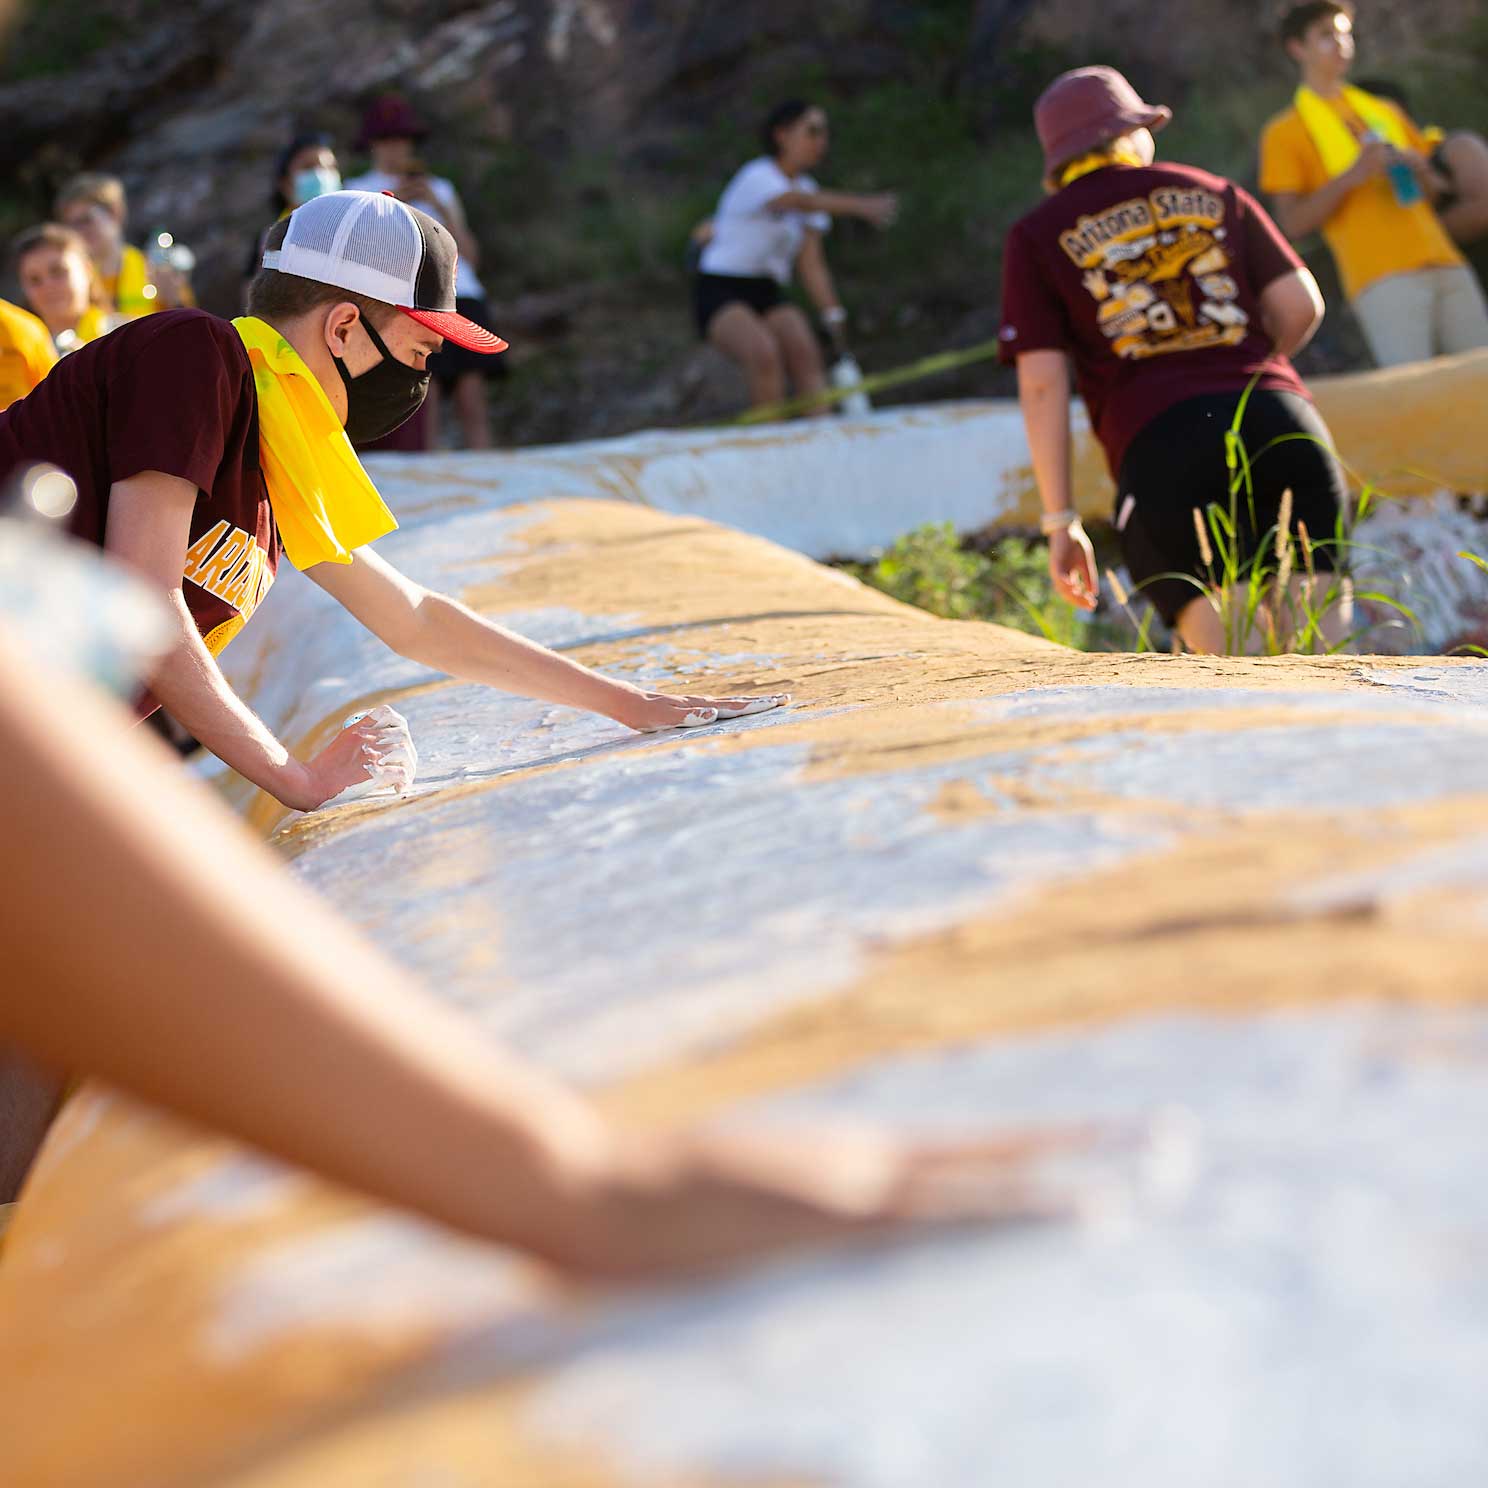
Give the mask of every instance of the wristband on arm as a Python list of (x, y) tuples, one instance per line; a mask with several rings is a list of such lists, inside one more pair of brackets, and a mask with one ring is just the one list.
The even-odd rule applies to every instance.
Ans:
[(1080, 521), (1078, 512), (1072, 507), (1067, 507), (1059, 511), (1041, 513), (1040, 530), (1043, 535), (1049, 536), (1072, 527)]

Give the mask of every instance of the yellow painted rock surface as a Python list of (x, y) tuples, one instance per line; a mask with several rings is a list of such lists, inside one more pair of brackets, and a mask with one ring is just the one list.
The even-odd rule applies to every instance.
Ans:
[(1488, 684), (1478, 662), (1081, 656), (989, 626), (935, 621), (756, 538), (630, 504), (579, 499), (505, 506), (434, 462), (384, 482), (404, 525), (385, 551), (412, 574), (593, 665), (712, 690), (794, 690), (796, 707), (704, 731), (655, 737), (430, 676), (364, 637), (310, 585), (287, 574), (228, 657), (239, 685), (286, 739), (308, 748), (368, 701), (389, 700), (411, 720), (422, 776), (406, 799), (367, 798), (304, 817), (253, 807), (299, 876), (492, 1033), (589, 1088), (626, 1121), (811, 1114), (954, 1132), (1069, 1119), (1156, 1123), (1153, 1160), (1071, 1176), (1115, 1195), (1096, 1221), (815, 1260), (687, 1294), (608, 1299), (570, 1294), (510, 1256), (464, 1244), (89, 1087), (65, 1111), (22, 1203), (0, 1274), (0, 1459), (6, 1484), (367, 1488), (371, 1485), (904, 1485), (1466, 1483), (1487, 1459), (1488, 1298), (1484, 1294), (1488, 916)]

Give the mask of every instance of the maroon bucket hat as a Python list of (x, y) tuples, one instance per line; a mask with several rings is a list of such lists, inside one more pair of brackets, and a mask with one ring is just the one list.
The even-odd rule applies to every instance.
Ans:
[(1054, 80), (1035, 103), (1034, 113), (1035, 127), (1044, 153), (1046, 174), (1052, 175), (1059, 167), (1129, 131), (1143, 127), (1156, 131), (1172, 120), (1171, 108), (1147, 104), (1122, 74), (1106, 66), (1093, 66), (1066, 72)]

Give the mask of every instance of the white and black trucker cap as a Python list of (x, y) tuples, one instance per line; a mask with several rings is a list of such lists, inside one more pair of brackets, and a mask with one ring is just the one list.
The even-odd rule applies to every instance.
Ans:
[(339, 191), (314, 198), (298, 207), (270, 231), (262, 267), (345, 289), (387, 303), (457, 345), (482, 354), (507, 350), (506, 341), (457, 312), (455, 293), (457, 247), (449, 231), (433, 218), (386, 193)]

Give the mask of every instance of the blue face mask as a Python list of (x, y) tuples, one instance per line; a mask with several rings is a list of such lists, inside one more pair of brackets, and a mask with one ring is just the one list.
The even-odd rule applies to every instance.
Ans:
[(296, 173), (292, 179), (293, 192), (296, 206), (320, 196), (341, 190), (342, 182), (339, 171), (333, 167), (320, 167)]

